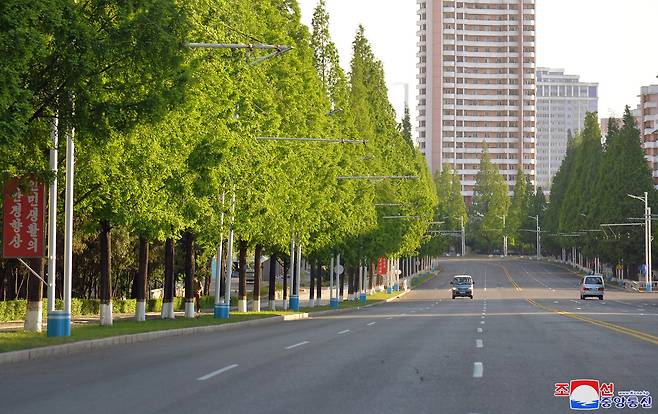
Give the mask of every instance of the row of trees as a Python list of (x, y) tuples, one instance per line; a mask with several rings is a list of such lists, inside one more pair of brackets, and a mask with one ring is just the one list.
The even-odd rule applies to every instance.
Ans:
[[(0, 75), (5, 85), (0, 96), (0, 169), (4, 177), (37, 174), (52, 181), (47, 165), (50, 126), (56, 115), (61, 136), (75, 128), (76, 165), (74, 294), (98, 297), (108, 305), (113, 295), (132, 295), (143, 301), (150, 279), (163, 281), (166, 302), (173, 299), (174, 278), (184, 278), (186, 300), (191, 302), (193, 277), (208, 274), (209, 263), (230, 223), (234, 227), (240, 264), (252, 250), (284, 259), (291, 236), (303, 245), (308, 262), (324, 263), (338, 251), (351, 267), (361, 259), (414, 254), (427, 239), (426, 229), (434, 214), (436, 191), (422, 155), (409, 143), (389, 101), (381, 62), (375, 56), (361, 26), (355, 35), (350, 73), (344, 73), (329, 34), (329, 18), (322, 0), (314, 14), (312, 33), (300, 21), (300, 10), (295, 0), (266, 0), (196, 1), (148, 0), (143, 2), (39, 0), (26, 5), (16, 0), (3, 7), (3, 20), (15, 25), (3, 48), (16, 54), (0, 63)], [(258, 51), (191, 50), (183, 45), (191, 41), (282, 44), (295, 47), (291, 52), (255, 65)], [(256, 140), (258, 136), (366, 139), (366, 145)], [(416, 180), (343, 180), (338, 177), (371, 175), (416, 176)], [(241, 265), (239, 298), (246, 299), (245, 270)], [(4, 261), (2, 270), (17, 268), (13, 261)], [(393, 214), (414, 218), (393, 220), (382, 218)], [(376, 203), (397, 204), (379, 209)], [(59, 169), (59, 181), (63, 182), (64, 167)]]
[(551, 254), (562, 255), (561, 250), (575, 247), (589, 258), (599, 257), (603, 262), (613, 265), (622, 264), (633, 276), (637, 271), (637, 265), (644, 262), (644, 229), (640, 226), (628, 226), (628, 224), (642, 222), (644, 215), (644, 204), (628, 195), (642, 196), (647, 191), (650, 205), (655, 205), (656, 195), (651, 172), (647, 164), (641, 142), (640, 133), (630, 109), (626, 106), (622, 126), (614, 119), (610, 119), (607, 135), (603, 144), (596, 113), (587, 113), (583, 130), (571, 138), (566, 155), (553, 181), (550, 202), (543, 222), (547, 232), (545, 247)]

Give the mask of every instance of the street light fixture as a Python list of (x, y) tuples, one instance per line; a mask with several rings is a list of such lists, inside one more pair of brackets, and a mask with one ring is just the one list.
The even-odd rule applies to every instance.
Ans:
[(506, 214), (501, 215), (503, 216), (497, 216), (502, 219), (503, 229), (503, 254), (506, 258), (507, 257), (508, 253), (508, 237), (506, 233)]
[(644, 196), (638, 196), (627, 194), (628, 197), (636, 199), (644, 203), (645, 237), (645, 265), (646, 269), (645, 274), (646, 286), (645, 290), (650, 293), (652, 289), (652, 253), (651, 218), (652, 217), (651, 208), (648, 204), (648, 193), (644, 191)]
[(530, 218), (536, 220), (536, 241), (537, 251), (536, 255), (537, 259), (540, 259), (541, 255), (541, 249), (540, 230), (539, 219), (539, 215), (535, 216), (527, 216)]

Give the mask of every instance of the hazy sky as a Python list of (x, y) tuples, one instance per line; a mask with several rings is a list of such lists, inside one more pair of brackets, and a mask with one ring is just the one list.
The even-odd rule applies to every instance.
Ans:
[[(580, 75), (582, 80), (599, 83), (599, 111), (602, 117), (612, 113), (620, 116), (626, 103), (636, 107), (641, 86), (658, 83), (658, 0), (536, 0), (537, 66), (565, 69), (567, 73)], [(404, 87), (399, 83), (409, 83), (409, 99), (413, 117), (415, 112), (416, 78), (416, 0), (326, 0), (330, 18), (332, 37), (339, 50), (343, 67), (348, 69), (351, 56), (351, 44), (358, 25), (362, 23), (366, 29), (366, 35), (371, 42), (376, 56), (383, 61), (391, 100), (400, 115), (404, 104)], [(302, 10), (304, 23), (310, 26), (313, 10), (319, 0), (299, 0)]]

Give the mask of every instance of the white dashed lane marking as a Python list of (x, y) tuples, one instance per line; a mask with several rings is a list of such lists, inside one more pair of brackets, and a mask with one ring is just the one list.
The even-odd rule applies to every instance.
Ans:
[(349, 332), (351, 331), (348, 329), (341, 331), (337, 333), (337, 334), (341, 335)]
[(481, 328), (477, 328), (477, 332), (480, 333), (484, 332), (483, 331), (483, 329)]
[(310, 343), (309, 341), (305, 341), (285, 347), (287, 350), (295, 348)]
[(473, 377), (476, 378), (481, 378), (483, 375), (483, 363), (481, 362), (475, 362), (474, 364), (473, 373)]
[(197, 378), (198, 381), (204, 381), (211, 378), (230, 370), (239, 366), (238, 364), (233, 364), (228, 366), (212, 372), (208, 374), (201, 377)]
[(375, 322), (371, 322), (367, 324), (367, 326), (371, 326), (377, 323)]
[(483, 340), (481, 339), (476, 339), (476, 348), (483, 348)]

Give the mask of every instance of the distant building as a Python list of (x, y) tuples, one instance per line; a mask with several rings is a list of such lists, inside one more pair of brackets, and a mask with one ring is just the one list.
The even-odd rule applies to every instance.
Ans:
[[(620, 129), (623, 125), (623, 117), (610, 117), (606, 118), (600, 118), (600, 125), (602, 136), (603, 143), (608, 133), (608, 124), (610, 119), (615, 119)], [(641, 122), (641, 109), (639, 104), (638, 108), (631, 110), (631, 114), (634, 116), (638, 129)]]
[(569, 134), (574, 135), (583, 128), (586, 112), (598, 112), (598, 83), (581, 82), (578, 75), (566, 75), (562, 69), (537, 68), (536, 74), (537, 86), (537, 140), (536, 144), (537, 154), (536, 172), (537, 176), (537, 184), (548, 194), (552, 180), (565, 156), (567, 147)]
[(646, 157), (653, 175), (654, 183), (658, 189), (658, 85), (649, 85), (641, 88), (641, 99), (639, 107), (640, 115), (638, 126), (640, 130), (641, 138)]
[(440, 171), (445, 164), (459, 176), (466, 203), (470, 202), (483, 148), (487, 147), (492, 159), (511, 189), (514, 185), (517, 168), (523, 169), (534, 184), (535, 176), (535, 0), (477, 0), (465, 1), (443, 0), (418, 0), (418, 144), (432, 172)]

